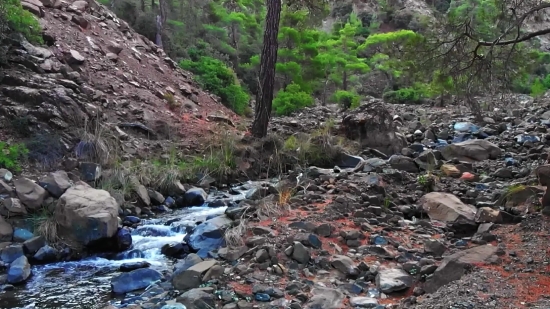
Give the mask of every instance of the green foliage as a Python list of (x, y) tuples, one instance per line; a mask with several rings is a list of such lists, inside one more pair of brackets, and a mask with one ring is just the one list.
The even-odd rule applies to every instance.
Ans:
[(536, 78), (532, 85), (531, 86), (530, 91), (531, 89), (531, 96), (536, 97), (537, 97), (545, 93), (548, 88), (547, 88), (541, 80), (540, 78)]
[[(206, 89), (217, 95), (221, 98), (223, 104), (230, 108), (239, 114), (243, 114), (249, 102), (249, 96), (243, 88), (239, 85), (234, 73), (226, 64), (219, 60), (206, 56), (199, 56), (196, 61), (190, 60), (181, 60), (180, 65), (183, 69), (188, 70), (194, 73), (196, 81), (202, 85)], [(194, 52), (190, 50), (190, 55)]]
[(272, 107), (276, 115), (280, 116), (289, 115), (294, 112), (302, 108), (310, 106), (314, 104), (314, 98), (308, 93), (303, 91), (299, 85), (293, 83), (289, 85), (283, 90), (280, 90), (277, 95), (273, 101)]
[(25, 159), (29, 151), (24, 144), (14, 144), (10, 145), (5, 142), (0, 142), (0, 166), (17, 172), (21, 170), (20, 164), (21, 160)]
[(343, 90), (339, 90), (335, 92), (333, 96), (333, 100), (337, 103), (345, 107), (346, 108), (355, 108), (359, 106), (360, 102), (360, 96), (357, 94), (353, 92)]
[(426, 96), (421, 90), (412, 88), (403, 88), (398, 90), (385, 92), (383, 96), (385, 100), (392, 103), (407, 104), (416, 104), (420, 103), (422, 99)]
[[(23, 9), (19, 0), (2, 0), (0, 3), (0, 20), (5, 21), (10, 29), (14, 31), (23, 34), (31, 43), (43, 43), (40, 24), (33, 14), (28, 11)], [(0, 33), (0, 35), (4, 35), (4, 33)]]

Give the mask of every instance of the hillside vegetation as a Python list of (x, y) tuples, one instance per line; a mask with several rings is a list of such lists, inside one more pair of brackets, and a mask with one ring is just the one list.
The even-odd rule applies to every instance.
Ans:
[[(414, 104), (446, 95), (465, 95), (468, 103), (479, 109), (479, 102), (473, 102), (473, 96), (510, 91), (538, 96), (550, 88), (550, 77), (547, 69), (550, 59), (549, 53), (541, 52), (533, 40), (494, 48), (490, 45), (477, 47), (479, 41), (515, 36), (509, 28), (515, 25), (515, 16), (502, 16), (508, 10), (500, 0), (469, 0), (465, 1), (433, 1), (425, 3), (431, 10), (430, 15), (424, 15), (389, 1), (376, 2), (377, 12), (355, 12), (351, 2), (332, 4), (319, 1), (315, 12), (300, 6), (283, 7), (280, 24), (276, 83), (273, 110), (277, 115), (287, 115), (298, 109), (315, 104), (338, 103), (347, 108), (357, 106), (363, 94), (383, 96), (389, 102)], [(131, 0), (103, 0), (104, 4), (110, 7), (142, 34), (152, 40), (161, 38), (163, 47), (172, 58), (179, 59), (182, 67), (195, 73), (197, 81), (210, 91), (220, 96), (224, 104), (241, 114), (249, 114), (248, 100), (258, 94), (259, 57), (266, 11), (264, 0), (165, 1), (148, 3)], [(155, 28), (158, 5), (165, 21), (160, 32)], [(534, 3), (523, 2), (515, 9), (519, 12)]]

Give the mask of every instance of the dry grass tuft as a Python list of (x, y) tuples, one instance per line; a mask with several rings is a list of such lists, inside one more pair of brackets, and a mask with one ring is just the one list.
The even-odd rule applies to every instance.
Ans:
[(226, 230), (224, 237), (225, 242), (227, 247), (230, 248), (240, 247), (245, 245), (244, 237), (245, 237), (248, 229), (247, 224), (247, 220), (241, 218), (238, 225)]

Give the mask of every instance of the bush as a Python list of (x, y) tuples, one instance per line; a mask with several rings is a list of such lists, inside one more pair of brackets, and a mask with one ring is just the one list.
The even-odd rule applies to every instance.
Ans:
[(8, 30), (6, 26), (13, 31), (18, 32), (24, 35), (26, 39), (33, 43), (43, 43), (40, 24), (33, 14), (23, 9), (19, 0), (0, 0), (0, 23), (3, 23), (0, 26), (0, 36), (5, 36)]
[(530, 90), (530, 95), (534, 97), (537, 97), (542, 95), (546, 92), (547, 88), (540, 79), (541, 78), (536, 78), (532, 85), (531, 86)]
[(360, 102), (360, 96), (357, 94), (349, 91), (341, 90), (336, 91), (333, 96), (333, 101), (341, 105), (347, 109), (351, 108), (355, 108), (359, 106)]
[(195, 74), (196, 81), (202, 85), (206, 89), (217, 95), (221, 98), (223, 104), (239, 114), (244, 113), (249, 101), (249, 95), (239, 84), (234, 72), (229, 68), (220, 60), (205, 56), (200, 56), (196, 61), (190, 60), (184, 60), (179, 63), (183, 69), (188, 70)]
[(17, 144), (9, 145), (5, 142), (0, 142), (0, 166), (4, 168), (10, 169), (16, 171), (21, 171), (20, 160), (25, 159), (29, 152), (27, 148), (26, 148), (24, 144)]
[(311, 95), (303, 91), (302, 90), (299, 85), (293, 83), (288, 85), (285, 89), (278, 92), (276, 97), (273, 101), (272, 107), (276, 115), (281, 116), (289, 115), (294, 112), (303, 108), (313, 105), (314, 99)]
[(412, 88), (404, 88), (394, 91), (389, 91), (383, 94), (383, 99), (391, 103), (402, 104), (416, 104), (420, 103), (425, 96), (423, 92), (419, 90)]

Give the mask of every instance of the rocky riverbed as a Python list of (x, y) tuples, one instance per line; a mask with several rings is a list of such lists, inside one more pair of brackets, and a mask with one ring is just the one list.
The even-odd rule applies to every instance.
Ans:
[[(89, 228), (70, 229), (78, 217), (64, 221), (72, 207), (85, 208), (74, 191), (94, 192), (86, 200), (111, 199), (84, 183), (72, 180), (66, 172), (60, 171), (47, 175), (37, 183), (27, 180), (4, 180), (4, 188), (15, 186), (3, 209), (17, 205), (26, 210), (36, 203), (36, 191), (44, 200), (57, 197), (54, 209), (66, 238), (98, 251), (93, 237), (102, 236), (103, 253), (89, 253), (87, 257), (65, 256), (64, 248), (51, 248), (57, 252), (54, 264), (29, 267), (27, 261), (36, 265), (37, 253), (52, 252), (39, 237), (3, 227), (3, 237), (13, 243), (5, 243), (1, 253), (7, 272), (2, 298), (3, 306), (20, 308), (34, 304), (38, 308), (189, 308), (518, 308), (528, 305), (544, 309), (544, 300), (539, 297), (549, 285), (545, 240), (548, 230), (547, 220), (539, 211), (545, 207), (545, 182), (549, 175), (541, 168), (547, 159), (549, 112), (536, 102), (520, 103), (526, 108), (515, 117), (499, 111), (491, 112), (481, 123), (445, 109), (427, 114), (397, 106), (385, 111), (389, 132), (362, 130), (362, 126), (377, 126), (371, 110), (385, 106), (375, 99), (370, 103), (344, 115), (333, 129), (360, 141), (362, 151), (356, 155), (342, 154), (334, 168), (311, 167), (290, 173), (276, 182), (245, 183), (223, 192), (190, 187), (173, 198), (143, 187), (140, 201), (150, 205), (109, 214), (109, 203), (95, 203), (107, 208), (97, 217), (90, 215)], [(334, 116), (323, 107), (307, 111), (308, 116), (298, 123), (294, 117), (275, 119), (274, 125), (282, 135), (294, 128), (307, 134)], [(379, 138), (383, 132), (392, 142)], [(364, 136), (352, 136), (355, 129)], [(110, 218), (117, 220), (110, 229)], [(62, 287), (69, 288), (70, 293), (63, 293)]]

